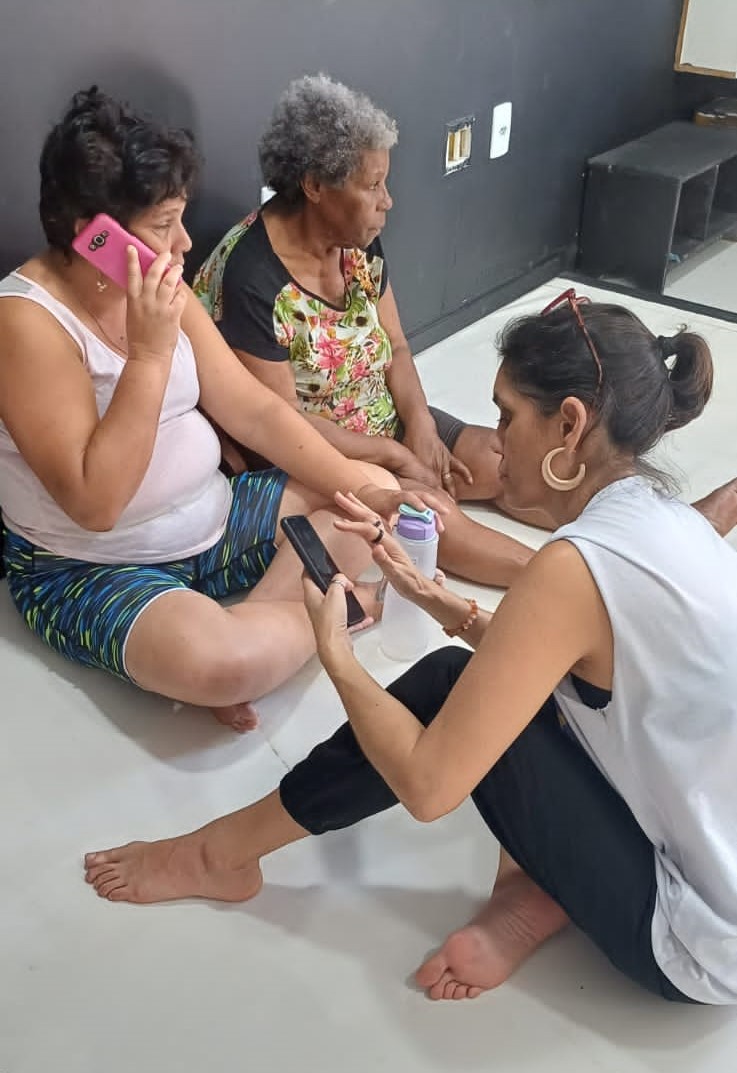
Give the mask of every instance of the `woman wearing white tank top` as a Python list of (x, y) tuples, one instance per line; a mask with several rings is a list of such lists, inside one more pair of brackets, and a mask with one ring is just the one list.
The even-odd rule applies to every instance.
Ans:
[[(12, 597), (31, 629), (66, 657), (107, 670), (179, 701), (210, 707), (220, 721), (242, 732), (255, 724), (254, 701), (293, 674), (315, 649), (303, 602), (300, 563), (283, 538), (278, 522), (284, 514), (310, 514), (341, 567), (356, 576), (369, 559), (361, 540), (334, 530), (331, 509), (336, 491), (361, 490), (377, 512), (388, 517), (403, 499), (392, 477), (377, 467), (343, 458), (295, 411), (243, 369), (181, 277), (183, 260), (191, 245), (182, 217), (197, 174), (198, 158), (190, 135), (144, 118), (95, 89), (79, 93), (45, 141), (41, 159), (41, 218), (49, 246), (0, 283), (0, 504), (5, 525), (4, 563)], [(129, 245), (127, 290), (105, 276), (72, 248), (75, 237), (99, 212), (109, 215), (158, 255), (144, 277), (135, 248)], [(203, 411), (219, 426), (280, 468), (228, 481), (219, 470), (218, 436)], [(245, 591), (250, 598), (226, 610), (212, 598)]]

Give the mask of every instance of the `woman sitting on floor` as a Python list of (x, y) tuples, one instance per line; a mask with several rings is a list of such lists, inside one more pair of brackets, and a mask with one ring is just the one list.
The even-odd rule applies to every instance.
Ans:
[[(490, 903), (419, 968), (416, 978), (432, 998), (471, 998), (499, 984), (544, 941), (572, 920), (629, 978), (671, 1001), (724, 1004), (737, 1002), (737, 555), (698, 511), (659, 490), (660, 479), (642, 457), (668, 432), (699, 416), (712, 390), (712, 362), (704, 340), (683, 331), (670, 340), (653, 336), (634, 315), (618, 306), (582, 305), (570, 295), (553, 311), (512, 322), (503, 333), (494, 395), (501, 412), (499, 477), (510, 505), (547, 511), (560, 526), (503, 599), (494, 617), (418, 574), (391, 537), (376, 546), (374, 556), (396, 588), (474, 648), (444, 647), (424, 659), (384, 691), (355, 660), (345, 626), (344, 577), (323, 596), (304, 582), (320, 658), (340, 694), (350, 721), (286, 775), (279, 789), (259, 802), (178, 839), (87, 854), (86, 879), (109, 900), (148, 902), (194, 895), (231, 900), (250, 898), (262, 887), (258, 858), (302, 837), (345, 827), (400, 802), (416, 817), (428, 822), (456, 808), (469, 793), (503, 850)], [(339, 500), (354, 519), (336, 525), (375, 538), (376, 514), (353, 499)]]
[[(276, 197), (227, 232), (197, 275), (193, 287), (244, 366), (306, 416), (311, 425), (348, 457), (374, 462), (394, 472), (406, 487), (427, 486), (449, 492), (448, 511), (439, 551), (440, 566), (477, 582), (507, 586), (533, 554), (528, 547), (470, 520), (455, 504), (454, 499), (498, 500), (502, 492), (498, 476), (498, 440), (494, 429), (466, 425), (457, 418), (428, 406), (399, 317), (379, 236), (392, 203), (386, 186), (390, 150), (397, 138), (395, 122), (363, 96), (322, 75), (295, 80), (280, 100), (259, 147), (264, 181), (276, 191)], [(235, 470), (243, 467), (237, 451), (226, 446), (224, 454)], [(540, 517), (528, 513), (524, 518), (534, 524)]]
[[(351, 489), (370, 498), (378, 513), (390, 514), (401, 498), (393, 476), (363, 462), (349, 461), (239, 363), (181, 277), (182, 260), (192, 244), (181, 220), (199, 162), (190, 135), (142, 118), (95, 89), (77, 94), (65, 116), (47, 137), (41, 159), (41, 217), (49, 247), (0, 282), (0, 496), (5, 526), (4, 560), (11, 596), (27, 623), (49, 645), (75, 661), (105, 669), (144, 688), (191, 704), (212, 707), (218, 719), (240, 731), (254, 725), (252, 702), (293, 674), (314, 651), (314, 640), (304, 606), (299, 561), (282, 536), (278, 522), (283, 514), (310, 513), (344, 570), (359, 571), (369, 560), (363, 542), (332, 527), (334, 493)], [(103, 211), (114, 218), (159, 255), (143, 279), (135, 249), (128, 247), (128, 293), (71, 248), (83, 225)], [(227, 480), (219, 471), (220, 441), (199, 406), (236, 440), (267, 454), (279, 468)], [(226, 610), (214, 598), (247, 591), (250, 598)]]

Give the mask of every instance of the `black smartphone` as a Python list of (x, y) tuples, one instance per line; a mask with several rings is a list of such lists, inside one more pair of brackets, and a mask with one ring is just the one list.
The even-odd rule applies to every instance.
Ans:
[[(302, 515), (285, 516), (281, 521), (282, 529), (297, 553), (312, 581), (325, 593), (332, 578), (339, 570), (307, 517)], [(351, 627), (361, 622), (367, 616), (355, 595), (351, 592), (346, 591), (347, 615), (347, 625)]]

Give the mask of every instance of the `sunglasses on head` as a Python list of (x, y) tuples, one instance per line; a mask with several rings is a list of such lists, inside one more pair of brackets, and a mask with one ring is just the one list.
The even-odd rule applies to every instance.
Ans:
[(577, 296), (574, 288), (568, 288), (542, 310), (541, 315), (544, 316), (562, 305), (567, 304), (572, 312), (586, 342), (597, 369), (597, 393), (601, 387), (603, 380), (603, 367), (597, 351), (590, 334), (586, 326), (580, 310), (581, 305), (590, 302), (590, 298), (583, 296)]

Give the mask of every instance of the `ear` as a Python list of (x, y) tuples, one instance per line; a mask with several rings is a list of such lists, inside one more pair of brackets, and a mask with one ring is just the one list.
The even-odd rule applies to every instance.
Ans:
[(322, 194), (323, 184), (313, 174), (309, 173), (302, 178), (301, 187), (306, 198), (310, 202), (314, 204), (319, 204)]
[(74, 231), (75, 237), (79, 234), (90, 221), (91, 218), (84, 218), (80, 219), (76, 219), (74, 223)]
[(566, 446), (573, 450), (579, 447), (586, 433), (589, 422), (589, 413), (584, 403), (578, 398), (574, 396), (568, 396), (562, 402), (560, 408), (560, 424), (561, 436)]

